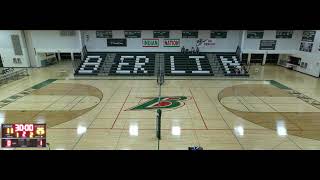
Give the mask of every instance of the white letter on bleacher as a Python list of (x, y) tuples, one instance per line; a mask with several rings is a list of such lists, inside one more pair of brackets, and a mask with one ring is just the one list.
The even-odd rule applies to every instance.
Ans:
[(133, 58), (133, 55), (132, 57), (126, 56), (121, 56), (120, 59), (120, 61), (117, 68), (116, 73), (123, 74), (130, 74), (130, 70), (122, 70), (122, 66), (127, 65), (129, 65), (129, 63), (126, 63), (124, 62), (125, 58)]
[(202, 71), (200, 60), (200, 58), (205, 58), (202, 56), (189, 56), (189, 58), (194, 58), (196, 62), (198, 70), (198, 71)]
[[(136, 56), (136, 62), (135, 60), (134, 71), (132, 72), (137, 73), (137, 72), (140, 68), (143, 72), (143, 73), (147, 73), (147, 72), (144, 67), (141, 66), (145, 66), (146, 63), (149, 63), (149, 58), (148, 58), (145, 56)], [(140, 62), (140, 59), (145, 59), (145, 60), (144, 62)]]

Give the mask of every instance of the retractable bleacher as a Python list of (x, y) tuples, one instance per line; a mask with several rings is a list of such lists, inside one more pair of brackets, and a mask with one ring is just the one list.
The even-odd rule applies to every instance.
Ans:
[(165, 56), (165, 74), (169, 76), (213, 76), (212, 68), (211, 67), (209, 61), (204, 53), (198, 54), (185, 54), (178, 52), (180, 53), (166, 53)]
[(79, 67), (76, 71), (76, 75), (96, 75), (99, 73), (101, 66), (103, 63), (105, 59), (106, 55), (106, 53), (88, 53), (86, 57), (81, 63)]
[(114, 60), (113, 65), (112, 65), (110, 70), (109, 75), (127, 75), (146, 76), (150, 76), (154, 75), (155, 59), (155, 54), (153, 53), (117, 53)]
[(227, 76), (249, 76), (248, 72), (246, 70), (244, 74), (238, 73), (236, 71), (236, 69), (240, 69), (242, 68), (244, 64), (240, 62), (239, 61), (235, 53), (217, 53), (216, 55), (221, 66), (224, 72), (224, 75)]

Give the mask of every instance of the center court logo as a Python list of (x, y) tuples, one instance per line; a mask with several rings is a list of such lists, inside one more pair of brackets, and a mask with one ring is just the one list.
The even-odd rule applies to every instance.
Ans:
[(148, 110), (165, 109), (169, 110), (179, 108), (185, 105), (185, 101), (186, 101), (192, 98), (191, 97), (181, 96), (166, 96), (160, 98), (160, 103), (159, 101), (159, 97), (151, 97), (141, 98), (144, 99), (148, 99), (142, 103), (136, 106), (130, 108), (125, 111), (134, 110)]

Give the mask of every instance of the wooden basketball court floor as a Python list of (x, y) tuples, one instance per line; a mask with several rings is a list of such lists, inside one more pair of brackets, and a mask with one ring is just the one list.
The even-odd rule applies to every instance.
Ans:
[(199, 145), (205, 149), (220, 150), (264, 149), (273, 150), (290, 149), (294, 150), (305, 149), (320, 149), (320, 86), (319, 79), (277, 66), (256, 66), (261, 69), (258, 73), (252, 70), (250, 79), (209, 79), (205, 80), (185, 79), (166, 79), (165, 83), (162, 88), (162, 97), (171, 99), (164, 99), (161, 129), (162, 139), (158, 142), (156, 136), (155, 104), (152, 102), (153, 98), (157, 98), (159, 89), (155, 80), (124, 80), (120, 79), (98, 80), (73, 80), (71, 76), (65, 77), (60, 77), (55, 74), (56, 70), (61, 67), (54, 66), (45, 68), (31, 70), (31, 75), (25, 78), (1, 87), (0, 92), (0, 123), (16, 123), (35, 122), (47, 124), (47, 139), (51, 150), (96, 150), (128, 150), (132, 149), (145, 150), (187, 150), (189, 146)]

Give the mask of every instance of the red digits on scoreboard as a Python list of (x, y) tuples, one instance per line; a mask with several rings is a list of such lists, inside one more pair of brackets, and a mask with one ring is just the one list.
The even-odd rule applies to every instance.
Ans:
[(28, 131), (32, 132), (34, 130), (33, 125), (34, 124), (26, 124), (25, 126), (25, 130)]
[(19, 124), (15, 124), (15, 132), (21, 131), (20, 130), (20, 125)]
[(32, 124), (15, 124), (15, 132), (23, 131), (27, 131), (32, 132), (34, 129), (34, 125)]
[(11, 140), (7, 140), (7, 145), (6, 143), (7, 147), (11, 147), (12, 143), (11, 144)]
[(23, 131), (22, 136), (24, 139), (26, 136), (26, 131)]
[(30, 132), (29, 134), (29, 138), (33, 138), (33, 132)]

